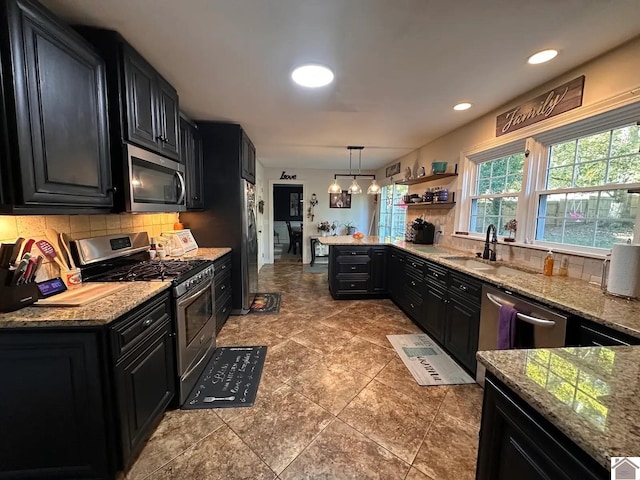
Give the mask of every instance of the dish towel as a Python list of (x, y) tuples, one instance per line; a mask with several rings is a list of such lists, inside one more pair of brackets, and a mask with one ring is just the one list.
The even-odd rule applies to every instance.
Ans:
[(513, 306), (506, 304), (501, 306), (499, 310), (498, 329), (498, 343), (497, 347), (499, 350), (510, 349), (514, 347), (515, 336), (517, 317), (518, 311)]

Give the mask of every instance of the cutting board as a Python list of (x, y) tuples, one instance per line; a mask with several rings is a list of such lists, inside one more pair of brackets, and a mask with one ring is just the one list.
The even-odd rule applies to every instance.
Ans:
[(127, 284), (117, 283), (86, 283), (79, 287), (71, 290), (69, 290), (45, 299), (40, 299), (33, 306), (54, 307), (52, 306), (63, 307), (73, 307), (82, 306), (110, 295), (118, 291), (127, 287)]

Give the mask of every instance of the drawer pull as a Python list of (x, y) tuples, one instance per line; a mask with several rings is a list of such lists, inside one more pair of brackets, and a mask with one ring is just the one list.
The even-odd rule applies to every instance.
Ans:
[(459, 286), (460, 290), (466, 291), (467, 289), (468, 288), (463, 285), (461, 283)]
[(414, 304), (410, 303), (410, 307), (413, 309), (415, 308)]
[(433, 272), (433, 276), (437, 278), (439, 278), (439, 275), (437, 273)]
[(143, 327), (146, 328), (150, 326), (154, 321), (155, 320), (151, 318), (147, 318), (142, 324)]
[(413, 286), (417, 286), (416, 285), (415, 281), (411, 281), (411, 285)]
[(355, 284), (350, 284), (350, 288), (354, 288), (355, 286)]
[(357, 267), (353, 266), (352, 265), (351, 270), (356, 270)]
[(224, 265), (221, 267), (221, 271), (222, 270), (226, 269), (226, 265)]
[(417, 267), (417, 264), (413, 262), (412, 261), (412, 266), (415, 267)]
[(351, 253), (351, 255), (356, 255), (356, 252), (353, 251), (349, 253)]

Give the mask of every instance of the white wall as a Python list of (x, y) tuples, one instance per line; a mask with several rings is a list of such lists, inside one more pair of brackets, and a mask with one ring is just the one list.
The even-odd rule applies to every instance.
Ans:
[[(317, 224), (323, 221), (335, 221), (341, 225), (348, 221), (355, 223), (357, 230), (367, 233), (373, 210), (373, 196), (365, 193), (352, 196), (351, 209), (343, 209), (329, 208), (329, 195), (327, 191), (335, 173), (348, 173), (348, 171), (342, 171), (311, 169), (300, 168), (286, 170), (286, 175), (296, 175), (296, 180), (280, 180), (283, 169), (279, 168), (264, 168), (265, 199), (268, 203), (265, 208), (265, 213), (272, 226), (273, 212), (273, 206), (269, 204), (272, 200), (272, 192), (267, 191), (274, 184), (303, 184), (303, 206), (303, 263), (309, 263), (310, 257), (309, 235), (318, 235)], [(269, 236), (270, 244), (265, 253), (265, 263), (273, 263), (273, 228), (271, 227)], [(319, 203), (314, 209), (314, 219), (309, 218), (307, 214), (310, 199), (313, 192), (317, 196)], [(345, 191), (352, 181), (345, 177), (338, 180)], [(359, 182), (365, 191), (371, 180), (361, 179)], [(281, 242), (289, 241), (281, 236)], [(363, 172), (364, 175), (371, 172)]]

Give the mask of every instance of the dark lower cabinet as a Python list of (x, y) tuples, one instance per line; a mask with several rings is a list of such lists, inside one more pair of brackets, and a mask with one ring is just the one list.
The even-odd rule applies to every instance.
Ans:
[(455, 295), (450, 293), (447, 302), (445, 319), (444, 340), (444, 346), (450, 353), (470, 371), (475, 373), (476, 369), (476, 361), (475, 356), (477, 351), (479, 331), (480, 308), (479, 304), (475, 305)]
[(610, 478), (610, 473), (536, 412), (514, 393), (489, 373), (485, 380), (484, 398), (476, 475), (476, 480), (511, 480), (515, 478), (521, 480), (602, 480)]
[(111, 167), (108, 124), (105, 62), (89, 43), (37, 2), (29, 0), (7, 0), (0, 3), (0, 80), (0, 101), (2, 108), (0, 113), (0, 177), (3, 201), (2, 210), (17, 213), (79, 213), (87, 208), (108, 212), (113, 205), (111, 190)]
[(175, 393), (175, 346), (169, 293), (162, 293), (105, 327), (0, 329), (0, 370), (2, 374), (0, 402), (0, 479), (113, 479), (116, 471), (128, 467), (151, 433)]
[(218, 333), (230, 315), (232, 308), (232, 262), (231, 253), (227, 253), (214, 261), (215, 310), (216, 322), (216, 334)]
[(112, 442), (109, 432), (112, 421), (105, 416), (105, 410), (109, 405), (108, 387), (100, 373), (104, 360), (99, 331), (79, 332), (75, 331), (47, 332), (44, 328), (36, 331), (6, 331), (0, 333), (0, 369), (2, 373), (0, 401), (0, 479), (51, 479), (105, 479), (115, 469), (116, 451), (108, 447)]
[(387, 296), (386, 281), (386, 271), (387, 253), (385, 247), (353, 246), (332, 246), (329, 251), (329, 288), (334, 299), (354, 299), (377, 298)]
[(153, 334), (119, 361), (115, 366), (115, 379), (120, 417), (122, 453), (126, 468), (131, 461), (133, 455), (141, 446), (175, 394), (175, 344), (172, 333), (173, 330), (170, 319), (156, 328)]
[(617, 346), (640, 345), (640, 339), (613, 329), (601, 324), (580, 318), (574, 317), (570, 317), (567, 323), (566, 346)]
[(433, 338), (442, 344), (444, 343), (447, 306), (448, 300), (446, 290), (432, 284), (428, 283), (425, 299), (424, 315), (421, 324)]

